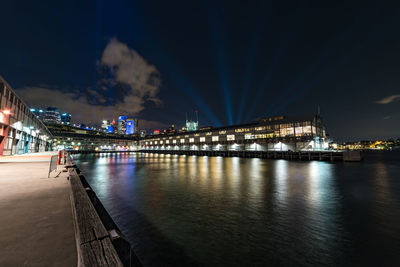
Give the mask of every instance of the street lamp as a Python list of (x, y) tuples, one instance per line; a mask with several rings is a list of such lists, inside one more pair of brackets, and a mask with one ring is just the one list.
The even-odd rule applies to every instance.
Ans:
[(1, 112), (6, 115), (12, 114), (11, 113), (11, 111), (9, 110), (2, 110)]

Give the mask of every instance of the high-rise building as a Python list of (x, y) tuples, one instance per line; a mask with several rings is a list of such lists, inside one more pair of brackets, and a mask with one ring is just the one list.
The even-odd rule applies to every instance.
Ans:
[(45, 112), (44, 119), (43, 121), (47, 123), (56, 123), (56, 124), (60, 123), (61, 119), (60, 114), (58, 108), (54, 107), (48, 107)]
[(44, 120), (45, 114), (44, 110), (43, 109), (31, 108), (30, 110), (36, 117), (37, 118), (42, 121)]
[(121, 134), (125, 134), (126, 130), (126, 122), (127, 116), (119, 116), (118, 121), (118, 133)]
[(147, 134), (146, 130), (142, 129), (143, 130), (139, 130), (138, 132), (140, 136), (141, 137), (145, 137)]
[(60, 119), (61, 124), (68, 125), (70, 125), (71, 121), (71, 114), (66, 113), (62, 113)]
[(188, 131), (197, 131), (198, 129), (198, 122), (195, 122), (190, 120), (186, 120), (186, 125), (185, 130)]
[(107, 131), (109, 125), (110, 126), (111, 126), (111, 122), (108, 120), (103, 120), (101, 125), (101, 129), (105, 131)]
[(126, 135), (130, 135), (135, 133), (135, 120), (132, 118), (127, 118), (126, 121), (126, 129), (125, 133)]

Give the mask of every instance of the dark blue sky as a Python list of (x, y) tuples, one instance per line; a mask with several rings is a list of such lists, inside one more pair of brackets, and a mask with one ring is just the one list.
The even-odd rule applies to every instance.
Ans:
[[(201, 125), (240, 123), (271, 115), (301, 115), (315, 113), (319, 104), (329, 135), (339, 140), (400, 137), (400, 5), (393, 1), (347, 1), (343, 4), (329, 1), (147, 1), (9, 1), (3, 4), (0, 19), (2, 38), (0, 45), (0, 74), (32, 105), (48, 105), (49, 97), (71, 98), (84, 105), (83, 111), (97, 106), (103, 110), (104, 106), (121, 108), (118, 103), (129, 100), (130, 90), (138, 83), (108, 82), (107, 89), (100, 89), (102, 81), (106, 78), (102, 56), (111, 42), (123, 50), (135, 51), (155, 69), (161, 78), (161, 84), (152, 96), (146, 90), (137, 101), (139, 108), (132, 107), (132, 113), (137, 115), (148, 128), (174, 123), (182, 126), (186, 114), (198, 109)], [(70, 104), (56, 103), (72, 114), (76, 121), (91, 122), (102, 120), (94, 115), (89, 115)], [(122, 67), (111, 62), (106, 64), (108, 71)]]

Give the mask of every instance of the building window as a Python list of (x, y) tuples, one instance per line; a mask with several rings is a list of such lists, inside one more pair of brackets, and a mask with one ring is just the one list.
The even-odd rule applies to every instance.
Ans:
[(163, 144), (163, 141), (160, 141), (160, 144)]
[(200, 142), (205, 142), (205, 139), (207, 138), (203, 137), (200, 137)]
[(227, 141), (234, 141), (235, 139), (235, 135), (227, 135)]
[(169, 144), (169, 140), (166, 140), (166, 144)]
[(303, 129), (303, 134), (306, 135), (311, 135), (312, 129), (311, 131), (311, 126), (304, 126)]
[(303, 132), (302, 127), (295, 127), (295, 133), (297, 137), (304, 135), (303, 134)]
[(185, 139), (180, 139), (180, 143), (185, 143)]
[(194, 143), (194, 138), (190, 138), (189, 141), (190, 143)]
[(174, 139), (173, 142), (173, 144), (176, 144), (177, 142), (178, 141)]
[(254, 135), (250, 134), (245, 134), (245, 136), (244, 136), (246, 140), (250, 139), (254, 139)]
[(219, 134), (221, 135), (226, 134), (226, 130), (223, 130), (219, 131)]
[(287, 136), (293, 136), (294, 134), (294, 128), (292, 127), (288, 128), (287, 127), (286, 132)]
[(215, 142), (219, 141), (219, 137), (217, 136), (212, 136), (212, 141)]

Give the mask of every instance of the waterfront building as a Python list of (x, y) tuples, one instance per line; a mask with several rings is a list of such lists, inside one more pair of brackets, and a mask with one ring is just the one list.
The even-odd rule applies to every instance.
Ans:
[(51, 133), (43, 123), (18, 96), (8, 83), (0, 76), (0, 155), (10, 155), (46, 151), (51, 149)]
[(293, 117), (287, 117), (281, 116), (264, 118), (257, 122), (216, 128), (210, 127), (201, 130), (158, 136), (149, 136), (144, 138), (139, 141), (139, 146), (144, 150), (221, 150), (244, 151), (288, 151), (317, 150), (323, 150), (328, 148), (328, 144), (322, 118), (318, 115), (309, 115), (311, 116)]
[(60, 121), (61, 119), (61, 124), (68, 125), (70, 125), (71, 121), (71, 114), (66, 113), (62, 113), (61, 116)]
[(61, 118), (60, 113), (58, 109), (59, 108), (53, 107), (47, 107), (46, 111), (45, 112), (44, 118), (43, 122), (52, 124), (50, 123), (58, 124), (61, 122)]
[(70, 150), (95, 151), (118, 151), (137, 150), (137, 136), (126, 136), (116, 135), (113, 133), (106, 133), (102, 131), (91, 130), (86, 128), (80, 128), (59, 124), (52, 124), (47, 127), (52, 132), (53, 138), (53, 148), (57, 150), (63, 149)]

